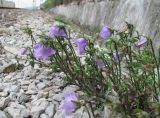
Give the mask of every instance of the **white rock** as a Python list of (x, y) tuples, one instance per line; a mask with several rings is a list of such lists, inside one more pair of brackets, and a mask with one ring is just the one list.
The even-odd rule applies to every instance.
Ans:
[(10, 97), (12, 101), (16, 101), (17, 99), (17, 93), (13, 92), (10, 92), (9, 97)]
[[(4, 79), (6, 80), (10, 80), (15, 74), (16, 73), (11, 73), (7, 75), (7, 77), (6, 75)], [(7, 67), (12, 64), (8, 64), (4, 67)]]
[[(86, 111), (85, 107), (82, 107), (75, 112), (76, 113), (71, 114), (70, 118), (90, 118), (87, 112)], [(91, 118), (95, 118), (92, 116), (92, 113), (90, 111)], [(84, 110), (85, 110), (85, 111), (84, 112)]]
[(14, 118), (21, 118), (20, 115), (21, 110), (16, 108), (10, 107), (8, 107), (4, 110), (7, 112)]
[(28, 89), (29, 90), (37, 90), (37, 86), (36, 88), (35, 82), (33, 82), (29, 84)]
[(68, 92), (73, 92), (77, 90), (78, 88), (78, 87), (74, 85), (70, 85), (70, 86), (65, 87), (63, 91), (63, 95), (64, 94)]
[(28, 95), (23, 94), (25, 93), (21, 93), (18, 97), (19, 104), (20, 103), (25, 103), (29, 101), (30, 100), (30, 96)]
[(30, 81), (26, 80), (22, 80), (21, 82), (21, 86), (29, 85), (30, 83)]
[(19, 109), (26, 109), (26, 107), (22, 105), (17, 102), (11, 102), (9, 105), (9, 107), (11, 107)]
[(31, 108), (31, 114), (33, 117), (34, 118), (39, 118), (39, 116), (43, 113), (44, 113), (45, 110), (42, 108), (38, 106), (35, 106)]
[[(30, 110), (28, 109), (26, 109), (26, 107), (22, 105), (15, 102), (11, 102), (9, 106), (10, 107), (8, 107), (4, 110), (6, 111), (14, 118), (21, 118), (28, 117), (30, 114)], [(16, 114), (14, 114), (14, 111), (15, 111), (19, 112)], [(14, 110), (14, 109), (15, 109), (16, 110)], [(12, 112), (13, 112), (13, 113), (12, 114)]]
[[(19, 50), (17, 48), (6, 46), (4, 46), (4, 49), (16, 55), (19, 55)], [(15, 42), (13, 39), (11, 43), (10, 41), (10, 44), (14, 44)]]
[(20, 86), (14, 85), (12, 87), (11, 85), (10, 92), (18, 92), (20, 88)]
[(8, 92), (4, 91), (5, 92), (0, 92), (0, 97), (7, 97), (8, 96)]
[(11, 100), (8, 96), (7, 98), (0, 98), (0, 109), (2, 109), (6, 108)]
[(29, 90), (25, 92), (27, 93), (25, 94), (34, 95), (38, 93), (36, 90)]
[(59, 94), (55, 94), (52, 98), (54, 100), (58, 101), (62, 101), (64, 96), (64, 94), (62, 93), (57, 93)]
[(46, 109), (45, 112), (49, 117), (50, 118), (52, 118), (55, 113), (55, 109), (53, 104), (51, 102)]
[(42, 83), (37, 84), (38, 89), (40, 89), (40, 90), (45, 88), (46, 87), (45, 83), (41, 82)]
[[(0, 110), (0, 118), (8, 118), (5, 112)], [(10, 117), (9, 116), (9, 118), (10, 118)]]
[(38, 99), (43, 98), (47, 98), (49, 94), (48, 92), (39, 91), (36, 97)]
[(30, 116), (30, 110), (26, 109), (22, 109), (20, 115), (22, 118), (26, 118)]
[(40, 118), (50, 118), (45, 114), (41, 114)]
[(41, 99), (33, 101), (31, 103), (33, 107), (31, 109), (31, 113), (33, 116), (33, 118), (39, 118), (40, 115), (45, 112), (45, 110), (47, 107), (49, 103), (47, 103), (49, 102), (45, 100), (47, 99), (42, 98)]
[(54, 118), (66, 118), (64, 112), (65, 111), (59, 110), (55, 113)]

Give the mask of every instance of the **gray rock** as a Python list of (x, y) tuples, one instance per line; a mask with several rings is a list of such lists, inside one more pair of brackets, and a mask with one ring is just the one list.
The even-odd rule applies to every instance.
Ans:
[(8, 105), (11, 100), (8, 96), (7, 98), (0, 98), (0, 109), (5, 109)]
[[(4, 110), (7, 112), (14, 118), (22, 118), (30, 116), (30, 110), (28, 109), (24, 106), (15, 102), (11, 102), (10, 105)], [(13, 113), (16, 112), (18, 113)]]
[(39, 118), (42, 113), (44, 113), (45, 110), (42, 108), (38, 106), (35, 106), (31, 108), (31, 114), (33, 117), (34, 118)]
[(26, 109), (22, 109), (20, 115), (22, 118), (28, 118), (30, 115), (30, 110)]
[(9, 106), (7, 107), (11, 107), (19, 109), (26, 109), (26, 107), (22, 105), (17, 102), (10, 102)]
[(53, 104), (51, 102), (46, 109), (45, 112), (49, 117), (50, 118), (52, 118), (55, 113), (55, 108)]
[(10, 92), (18, 92), (20, 88), (20, 86), (14, 85), (12, 87), (11, 85)]
[(62, 93), (57, 93), (59, 94), (55, 94), (52, 98), (54, 100), (58, 101), (62, 101), (63, 99), (64, 94)]
[(26, 80), (21, 80), (21, 86), (26, 86), (27, 84), (27, 87), (30, 83), (30, 81)]
[(12, 118), (21, 118), (20, 115), (21, 110), (16, 108), (10, 107), (8, 107), (4, 110), (9, 113)]
[(22, 88), (25, 92), (26, 91), (28, 90), (28, 86), (27, 85), (25, 86), (21, 86), (21, 90)]
[(26, 80), (22, 80), (21, 82), (21, 86), (29, 85), (30, 83), (30, 81)]
[[(89, 118), (88, 112), (87, 112), (85, 107), (82, 107), (75, 112), (76, 113), (71, 114), (71, 118)], [(92, 113), (90, 111), (91, 118), (93, 118)]]
[(35, 76), (36, 72), (34, 70), (31, 66), (29, 66), (25, 68), (24, 68), (23, 72), (24, 70), (24, 75), (25, 79), (30, 79)]
[[(8, 74), (7, 77), (6, 75), (4, 79), (6, 80), (10, 80), (15, 74), (13, 73)], [(10, 66), (12, 64), (8, 64), (4, 66), (4, 69)]]
[(6, 113), (5, 112), (0, 110), (0, 118), (7, 118)]
[(0, 97), (7, 97), (8, 96), (8, 92), (4, 91), (5, 92), (0, 92)]
[(0, 92), (2, 92), (4, 88), (4, 84), (0, 83)]
[(35, 82), (33, 82), (29, 84), (28, 89), (29, 90), (37, 90), (37, 86), (36, 88)]
[(47, 107), (49, 103), (47, 103), (49, 102), (45, 100), (47, 99), (42, 98), (41, 99), (33, 101), (31, 103), (33, 107), (31, 109), (31, 115), (35, 118), (39, 118), (40, 115), (45, 112), (45, 110)]
[(49, 97), (52, 98), (55, 94), (56, 93), (52, 90), (50, 90), (49, 93)]
[(9, 97), (10, 97), (12, 101), (16, 101), (17, 99), (17, 93), (13, 92), (10, 92)]
[(41, 114), (40, 118), (50, 118), (45, 114)]
[(36, 97), (37, 99), (44, 98), (48, 98), (49, 93), (47, 92), (39, 91)]
[(25, 94), (32, 95), (34, 95), (38, 93), (36, 90), (28, 90), (28, 92), (27, 90)]
[(59, 110), (55, 113), (54, 118), (61, 118), (65, 117), (64, 112), (61, 110)]
[(72, 92), (71, 91), (73, 92), (77, 90), (78, 88), (78, 87), (74, 85), (70, 85), (70, 86), (65, 87), (63, 91), (64, 94), (68, 92)]
[(38, 89), (40, 89), (40, 90), (45, 88), (46, 86), (46, 84), (42, 82), (38, 84), (37, 85)]
[(30, 96), (23, 93), (19, 95), (18, 99), (19, 103), (25, 103), (29, 101), (30, 101)]

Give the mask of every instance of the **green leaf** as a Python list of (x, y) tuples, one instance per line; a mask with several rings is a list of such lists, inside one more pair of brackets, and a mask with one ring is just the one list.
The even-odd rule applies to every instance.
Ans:
[(35, 64), (34, 60), (33, 59), (31, 62), (30, 60), (30, 64), (33, 68)]

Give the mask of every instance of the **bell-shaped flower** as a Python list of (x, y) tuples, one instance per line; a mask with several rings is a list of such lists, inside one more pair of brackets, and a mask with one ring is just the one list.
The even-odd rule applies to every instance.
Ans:
[(83, 38), (78, 38), (80, 39), (76, 39), (74, 42), (75, 45), (77, 46), (78, 54), (81, 55), (85, 54), (87, 45), (88, 45), (87, 40)]
[(67, 35), (66, 29), (64, 28), (65, 27), (61, 28), (55, 25), (53, 25), (51, 26), (50, 35), (52, 37), (58, 37), (59, 36), (66, 37)]
[(104, 62), (102, 60), (98, 59), (95, 60), (97, 66), (98, 66), (99, 69), (103, 69), (105, 66)]
[(28, 50), (27, 48), (21, 48), (20, 53), (22, 55), (26, 55)]
[(143, 37), (141, 37), (140, 40), (138, 40), (135, 44), (137, 48), (141, 48), (145, 46), (146, 43), (147, 45), (147, 39)]
[(45, 46), (45, 45), (41, 43), (38, 43), (34, 45), (34, 56), (36, 59), (43, 60), (48, 60), (50, 56), (54, 55), (56, 52), (57, 51), (53, 49)]
[(100, 33), (99, 36), (104, 39), (109, 38), (111, 36), (111, 32), (109, 28), (107, 27), (109, 26), (103, 26), (103, 28), (102, 28)]
[(64, 100), (62, 101), (60, 105), (60, 109), (63, 109), (65, 113), (65, 115), (69, 115), (73, 113), (75, 111), (76, 107), (76, 103), (74, 103), (78, 101), (78, 98), (75, 92), (69, 92), (71, 93), (66, 93), (64, 96)]
[(118, 62), (122, 60), (122, 55), (118, 52), (113, 52), (113, 57), (116, 62)]

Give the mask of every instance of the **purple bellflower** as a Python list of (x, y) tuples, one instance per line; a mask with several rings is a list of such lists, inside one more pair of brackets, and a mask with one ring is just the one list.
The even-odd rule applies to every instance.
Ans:
[(66, 29), (64, 28), (59, 28), (58, 26), (54, 25), (51, 26), (50, 35), (52, 37), (56, 37), (60, 36), (65, 37), (67, 36)]
[(27, 48), (21, 48), (20, 53), (22, 55), (26, 55), (28, 50)]
[(34, 57), (40, 60), (48, 60), (49, 58), (49, 56), (51, 56), (55, 54), (56, 52), (54, 49), (47, 47), (43, 44), (42, 43), (38, 43), (34, 45)]
[(73, 113), (75, 111), (76, 107), (76, 103), (73, 103), (78, 101), (78, 99), (75, 92), (69, 92), (71, 93), (66, 93), (64, 96), (64, 100), (62, 101), (60, 105), (60, 109), (64, 109), (65, 115), (69, 115)]
[(98, 66), (99, 69), (103, 69), (105, 66), (104, 62), (102, 60), (98, 59), (95, 60), (97, 66)]
[(117, 63), (122, 60), (122, 57), (120, 53), (118, 52), (113, 52), (113, 57)]
[(141, 48), (145, 46), (144, 45), (147, 43), (147, 39), (143, 37), (141, 37), (140, 40), (135, 43), (135, 44), (137, 48)]
[(111, 36), (111, 32), (109, 28), (107, 27), (109, 26), (103, 26), (103, 28), (102, 28), (100, 33), (99, 36), (104, 39), (109, 38)]
[(79, 55), (83, 55), (86, 51), (86, 48), (88, 44), (86, 39), (82, 38), (78, 38), (80, 39), (76, 39), (75, 42), (74, 42), (77, 47)]

